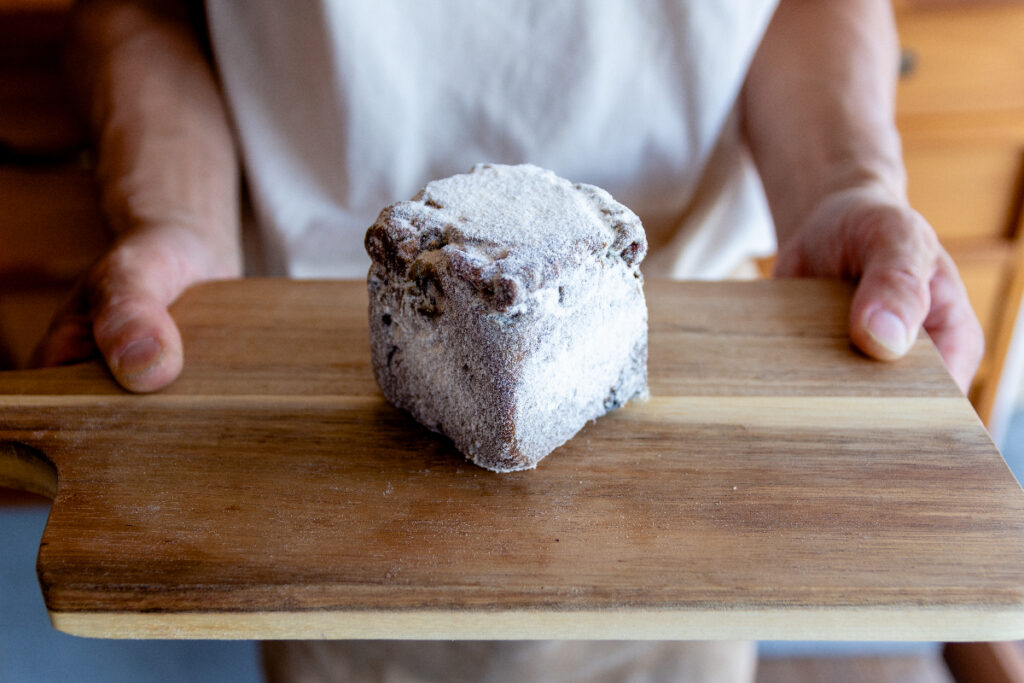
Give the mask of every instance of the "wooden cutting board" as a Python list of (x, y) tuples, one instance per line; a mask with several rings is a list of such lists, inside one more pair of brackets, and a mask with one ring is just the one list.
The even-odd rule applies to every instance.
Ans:
[(117, 388), (99, 364), (0, 375), (0, 480), (55, 497), (37, 562), (45, 602), (57, 629), (87, 636), (185, 638), (739, 638), (980, 640), (1024, 638), (1024, 495), (926, 337), (901, 361), (887, 365), (862, 357), (846, 341), (849, 289), (840, 283), (809, 280), (722, 284), (648, 282), (651, 398), (593, 422), (533, 471), (501, 475), (479, 469), (382, 399), (370, 371), (364, 283), (253, 280), (208, 284), (188, 291), (173, 309), (186, 342), (186, 370), (178, 382), (158, 395), (130, 396)]

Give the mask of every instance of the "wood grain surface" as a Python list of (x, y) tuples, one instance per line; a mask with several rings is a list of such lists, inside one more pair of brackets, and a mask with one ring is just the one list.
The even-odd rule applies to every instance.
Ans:
[(747, 283), (648, 283), (651, 399), (597, 420), (531, 471), (500, 475), (480, 469), (382, 399), (369, 367), (364, 283), (249, 280), (202, 285), (186, 293), (173, 309), (186, 343), (186, 369), (180, 380), (163, 392), (139, 397), (119, 390), (99, 363), (0, 375), (0, 482), (55, 497), (37, 563), (44, 598), (56, 628), (82, 635), (111, 637), (284, 638), (748, 638), (978, 640), (1024, 637), (1024, 495), (926, 337), (898, 363), (875, 363), (852, 350), (846, 336), (849, 290), (841, 283), (808, 280)]

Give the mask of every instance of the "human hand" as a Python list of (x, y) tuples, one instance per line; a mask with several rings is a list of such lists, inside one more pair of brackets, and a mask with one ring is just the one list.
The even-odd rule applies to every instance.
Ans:
[(785, 244), (781, 245), (775, 272), (777, 276), (841, 276), (858, 282), (851, 306), (849, 326), (852, 342), (868, 355), (885, 361), (902, 357), (914, 342), (921, 325), (928, 332), (961, 391), (966, 391), (981, 359), (985, 347), (981, 326), (969, 303), (966, 290), (950, 255), (942, 248), (931, 226), (905, 203), (875, 188), (854, 188), (829, 195)]
[(117, 383), (134, 392), (154, 391), (171, 383), (181, 372), (183, 361), (182, 337), (166, 308), (189, 286), (199, 281), (240, 275), (240, 249), (236, 243), (218, 247), (209, 244), (193, 231), (179, 226), (160, 226), (134, 230), (122, 236), (105, 256), (99, 259), (76, 285), (70, 297), (58, 311), (33, 357), (33, 365), (39, 368), (81, 361), (100, 351)]

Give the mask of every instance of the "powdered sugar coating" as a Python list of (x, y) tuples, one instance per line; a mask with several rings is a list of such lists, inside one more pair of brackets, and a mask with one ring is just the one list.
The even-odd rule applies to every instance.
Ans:
[(386, 397), (428, 427), (445, 434), (475, 463), (500, 472), (530, 468), (589, 421), (637, 396), (646, 395), (646, 313), (639, 264), (647, 250), (640, 219), (598, 187), (571, 183), (535, 166), (481, 165), (466, 174), (432, 182), (412, 200), (387, 207), (367, 232), (366, 245), (373, 261), (369, 275), (371, 347), (375, 374)]

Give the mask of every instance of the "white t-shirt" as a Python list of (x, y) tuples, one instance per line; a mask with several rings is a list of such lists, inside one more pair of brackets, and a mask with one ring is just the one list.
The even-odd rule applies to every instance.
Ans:
[(679, 277), (722, 278), (753, 256), (772, 253), (775, 241), (762, 189), (739, 131), (736, 100), (752, 57), (776, 4), (775, 0), (495, 0), (251, 1), (210, 0), (207, 5), (214, 54), (239, 137), (269, 274), (299, 277), (364, 277), (370, 262), (362, 246), (365, 231), (385, 205), (409, 198), (432, 179), (467, 171), (479, 162), (537, 164), (571, 180), (601, 186), (642, 217), (651, 247), (644, 272)]

